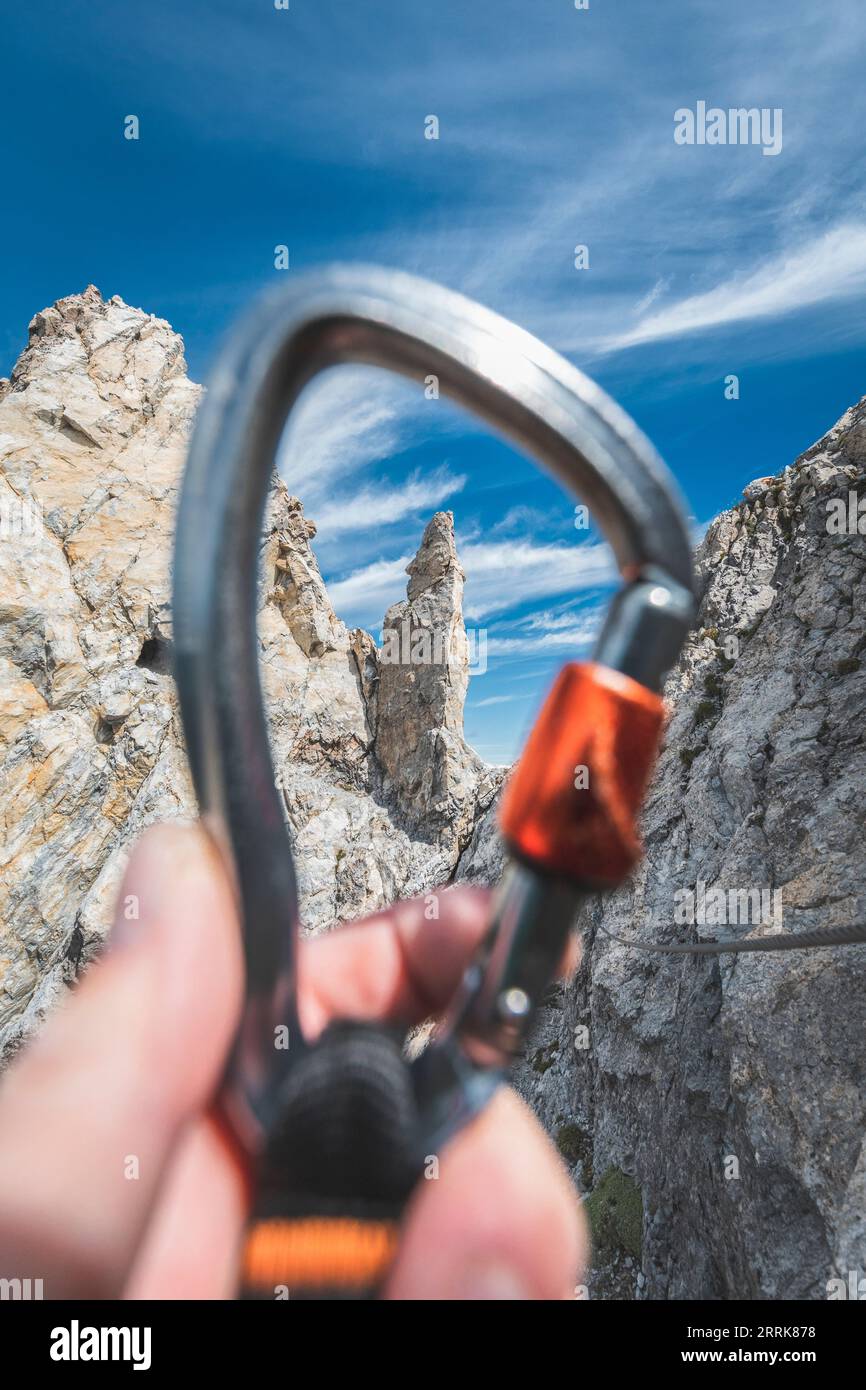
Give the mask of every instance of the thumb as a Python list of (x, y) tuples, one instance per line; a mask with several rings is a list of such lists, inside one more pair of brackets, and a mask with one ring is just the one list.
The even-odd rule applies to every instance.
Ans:
[(218, 1082), (240, 1007), (242, 970), (239, 934), (228, 880), (215, 848), (201, 829), (188, 826), (162, 826), (149, 831), (131, 857), (121, 892), (119, 916), (109, 952), (6, 1074), (0, 1087), (0, 1244), (3, 1266), (19, 1272), (37, 1268), (45, 1282), (46, 1297), (117, 1295), (147, 1219), (168, 1156), (185, 1121), (205, 1105)]

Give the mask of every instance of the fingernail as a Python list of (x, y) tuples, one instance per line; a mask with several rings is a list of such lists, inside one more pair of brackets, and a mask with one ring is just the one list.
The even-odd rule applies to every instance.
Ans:
[(526, 1301), (531, 1299), (532, 1295), (520, 1271), (503, 1261), (481, 1263), (463, 1267), (458, 1274), (456, 1298), (463, 1301)]

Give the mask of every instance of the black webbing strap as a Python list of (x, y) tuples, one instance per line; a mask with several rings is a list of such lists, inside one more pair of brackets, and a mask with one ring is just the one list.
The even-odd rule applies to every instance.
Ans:
[(302, 1056), (288, 1074), (279, 1104), (279, 1121), (272, 1132), (257, 1180), (257, 1198), (245, 1245), (242, 1273), (242, 1297), (249, 1299), (361, 1299), (375, 1297), (393, 1261), (403, 1209), (420, 1174), (417, 1152), (418, 1123), (415, 1096), (399, 1038), (377, 1026), (347, 1022), (332, 1023), (315, 1046)]

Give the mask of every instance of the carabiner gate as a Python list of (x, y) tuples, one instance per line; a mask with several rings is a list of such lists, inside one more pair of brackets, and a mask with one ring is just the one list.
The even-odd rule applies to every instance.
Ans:
[[(272, 1299), (276, 1286), (289, 1286), (292, 1297), (369, 1297), (380, 1287), (395, 1251), (400, 1216), (427, 1156), (479, 1110), (503, 1079), (562, 955), (582, 895), (619, 884), (640, 854), (634, 825), (662, 727), (661, 684), (676, 659), (693, 616), (691, 545), (672, 481), (645, 436), (593, 382), (529, 334), (459, 295), (408, 275), (374, 268), (336, 266), (263, 298), (229, 338), (198, 414), (182, 488), (174, 555), (175, 671), (190, 763), (203, 818), (223, 848), (237, 887), (246, 955), (246, 1007), (225, 1082), (225, 1108), (257, 1167), (257, 1202), (244, 1260), (244, 1293)], [(299, 911), (291, 846), (275, 784), (258, 673), (255, 624), (258, 544), (278, 440), (299, 392), (319, 372), (340, 362), (381, 366), (421, 381), (434, 373), (448, 396), (475, 411), (549, 469), (587, 506), (612, 545), (624, 583), (611, 606), (592, 661), (563, 668), (505, 791), (499, 821), (512, 860), (496, 895), (486, 939), (441, 1027), (424, 1053), (410, 1065), (390, 1031), (349, 1021), (331, 1026), (313, 1047), (297, 1025), (296, 962)], [(274, 1046), (279, 1031), (287, 1029), (290, 1048)]]

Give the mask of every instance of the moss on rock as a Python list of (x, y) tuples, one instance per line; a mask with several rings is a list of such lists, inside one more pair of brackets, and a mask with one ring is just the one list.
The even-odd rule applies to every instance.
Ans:
[(559, 1040), (555, 1040), (537, 1049), (530, 1060), (533, 1071), (542, 1075), (555, 1064), (560, 1048)]
[(639, 1261), (641, 1256), (643, 1211), (642, 1195), (635, 1183), (620, 1168), (609, 1167), (584, 1202), (591, 1228), (593, 1249), (596, 1262), (619, 1252), (624, 1252)]
[(593, 1182), (592, 1154), (592, 1137), (576, 1123), (565, 1123), (557, 1130), (555, 1136), (555, 1143), (565, 1162), (571, 1167), (580, 1162), (582, 1173), (582, 1180), (588, 1186)]

